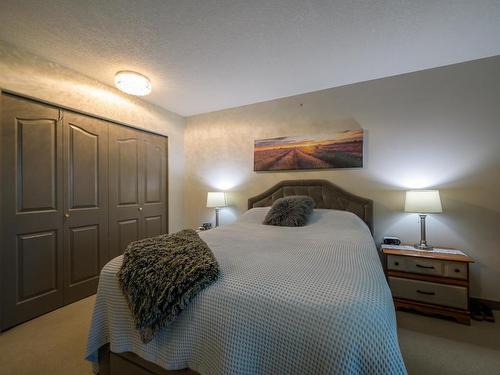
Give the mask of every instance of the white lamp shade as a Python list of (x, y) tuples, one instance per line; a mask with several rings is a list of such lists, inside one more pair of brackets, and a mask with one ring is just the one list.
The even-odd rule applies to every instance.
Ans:
[(406, 192), (405, 207), (405, 212), (422, 213), (439, 213), (443, 212), (441, 202), (440, 195), (438, 190), (413, 190)]
[(223, 192), (208, 192), (207, 195), (207, 207), (224, 207), (227, 205), (226, 200), (225, 193)]

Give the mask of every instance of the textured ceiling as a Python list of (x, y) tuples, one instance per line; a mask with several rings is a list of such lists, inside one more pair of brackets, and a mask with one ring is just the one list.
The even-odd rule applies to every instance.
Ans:
[(500, 54), (500, 1), (466, 0), (375, 0), (311, 1), (299, 0), (197, 0), (169, 1), (155, 0), (74, 0), (58, 1), (0, 0), (0, 39), (13, 44), (111, 85), (115, 71), (126, 69), (136, 70), (150, 77), (153, 85), (153, 93), (145, 99), (182, 115), (191, 115), (332, 87)]

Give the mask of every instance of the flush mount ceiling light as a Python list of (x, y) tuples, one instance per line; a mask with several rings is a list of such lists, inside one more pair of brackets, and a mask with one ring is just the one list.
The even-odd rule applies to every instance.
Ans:
[(124, 92), (128, 94), (139, 96), (143, 96), (147, 95), (151, 92), (152, 88), (150, 80), (145, 76), (139, 73), (131, 71), (120, 71), (115, 74), (114, 82), (117, 88)]

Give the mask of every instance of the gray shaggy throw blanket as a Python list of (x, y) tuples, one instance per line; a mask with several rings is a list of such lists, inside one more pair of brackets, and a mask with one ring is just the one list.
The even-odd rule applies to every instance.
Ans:
[(146, 343), (151, 341), (155, 332), (169, 325), (182, 311), (199, 291), (217, 280), (219, 273), (219, 266), (212, 252), (208, 246), (198, 235), (194, 230), (188, 229), (169, 235), (162, 235), (133, 242), (129, 244), (124, 254), (122, 267), (118, 273), (119, 282), (128, 302), (135, 321), (136, 327), (140, 332), (142, 341)]

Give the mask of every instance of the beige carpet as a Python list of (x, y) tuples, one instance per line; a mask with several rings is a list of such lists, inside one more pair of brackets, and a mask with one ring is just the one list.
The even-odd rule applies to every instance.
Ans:
[(85, 351), (88, 330), (95, 297), (92, 296), (39, 317), (4, 332), (0, 336), (0, 374), (25, 375), (69, 375), (92, 374), (90, 363), (83, 359)]
[(480, 322), (472, 321), (472, 326), (466, 326), (450, 321), (410, 313), (398, 312), (398, 332), (400, 345), (409, 374), (440, 375), (500, 375), (500, 312), (495, 312), (496, 323)]
[[(408, 313), (398, 312), (399, 337), (401, 347), (409, 373), (413, 375), (453, 374), (496, 375), (500, 374), (500, 323), (473, 322), (471, 326), (465, 326), (449, 321)], [(68, 375), (91, 374), (90, 365), (83, 358), (94, 297), (93, 296), (45, 315), (0, 334), (0, 373), (19, 375)], [(495, 318), (500, 319), (498, 312)]]

